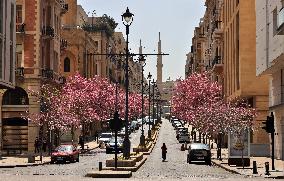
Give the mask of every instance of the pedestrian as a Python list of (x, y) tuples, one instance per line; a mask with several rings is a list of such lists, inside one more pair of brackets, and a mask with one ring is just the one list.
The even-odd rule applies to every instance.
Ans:
[(80, 145), (82, 150), (84, 150), (84, 139), (82, 135), (82, 133), (79, 137), (79, 145)]
[(162, 148), (161, 146), (162, 152), (162, 158), (164, 162), (166, 160), (167, 148), (164, 142)]
[(47, 142), (45, 138), (43, 138), (43, 141), (42, 146), (43, 152), (46, 152), (47, 144)]
[(34, 143), (35, 153), (39, 153), (40, 152), (39, 149), (40, 151), (39, 147), (40, 143), (39, 145), (39, 140), (37, 136)]

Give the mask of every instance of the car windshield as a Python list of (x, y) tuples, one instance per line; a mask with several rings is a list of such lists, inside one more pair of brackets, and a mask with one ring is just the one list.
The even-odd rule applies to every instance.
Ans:
[(56, 152), (67, 152), (72, 151), (72, 149), (73, 147), (69, 145), (67, 146), (60, 146), (55, 149)]
[(209, 150), (209, 145), (205, 144), (194, 143), (190, 145), (190, 148), (193, 149), (204, 149)]
[(102, 133), (100, 137), (101, 138), (111, 138), (112, 136), (112, 134), (110, 134), (104, 133), (106, 134)]

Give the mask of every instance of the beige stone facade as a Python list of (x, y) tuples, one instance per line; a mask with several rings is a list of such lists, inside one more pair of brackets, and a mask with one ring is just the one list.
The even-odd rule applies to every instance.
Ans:
[(34, 142), (35, 138), (39, 133), (38, 127), (32, 123), (21, 118), (26, 112), (35, 113), (40, 111), (40, 104), (34, 97), (28, 94), (28, 90), (31, 89), (36, 91), (40, 89), (41, 84), (48, 83), (55, 85), (59, 85), (60, 79), (59, 69), (60, 49), (61, 15), (67, 11), (67, 7), (64, 1), (51, 0), (47, 1), (33, 0), (26, 1), (22, 0), (17, 0), (15, 9), (16, 29), (16, 63), (15, 61), (16, 73), (15, 80), (16, 84), (15, 89), (9, 89), (1, 93), (1, 119), (2, 133), (1, 146), (2, 152), (6, 153), (11, 152), (16, 153), (30, 151), (34, 151)]
[(194, 35), (192, 39), (192, 61), (190, 61), (190, 66), (194, 72), (199, 72), (208, 71), (211, 75), (211, 79), (220, 83), (223, 87), (223, 93), (227, 101), (239, 97), (246, 98), (252, 106), (258, 110), (258, 116), (255, 121), (255, 126), (259, 128), (253, 132), (251, 140), (252, 142), (252, 154), (255, 154), (254, 146), (265, 145), (267, 146), (269, 142), (268, 136), (263, 129), (260, 128), (262, 122), (266, 119), (268, 108), (268, 76), (256, 76), (256, 53), (255, 49), (256, 45), (255, 36), (256, 35), (255, 28), (255, 0), (205, 0), (206, 11), (204, 16), (200, 21), (199, 26), (195, 28)]
[(256, 17), (256, 74), (260, 77), (264, 75), (270, 77), (269, 82), (269, 112), (274, 112), (275, 122), (274, 121), (276, 134), (275, 137), (275, 154), (276, 158), (284, 160), (284, 118), (283, 120), (284, 112), (284, 88), (283, 90), (284, 74), (283, 70), (284, 68), (284, 52), (283, 45), (284, 47), (283, 24), (283, 6), (280, 0), (271, 1), (261, 0), (257, 0), (255, 5)]

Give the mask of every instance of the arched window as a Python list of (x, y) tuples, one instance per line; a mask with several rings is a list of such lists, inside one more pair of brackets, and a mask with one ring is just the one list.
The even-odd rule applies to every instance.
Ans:
[(9, 89), (6, 91), (5, 92), (3, 96), (2, 105), (28, 105), (29, 103), (28, 95), (25, 90), (19, 87), (14, 88), (16, 89)]
[(70, 60), (67, 56), (64, 60), (64, 72), (70, 72)]

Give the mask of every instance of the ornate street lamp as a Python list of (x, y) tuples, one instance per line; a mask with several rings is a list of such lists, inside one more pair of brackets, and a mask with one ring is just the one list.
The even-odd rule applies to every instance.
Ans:
[(151, 131), (150, 124), (151, 120), (150, 115), (151, 115), (150, 111), (151, 107), (150, 108), (151, 103), (150, 105), (151, 99), (151, 88), (150, 90), (151, 85), (151, 81), (152, 75), (151, 76), (150, 71), (147, 78), (149, 81), (149, 85), (148, 83), (149, 87), (149, 97), (148, 101), (149, 99), (148, 103), (149, 102), (148, 106), (149, 104), (148, 109), (148, 122), (149, 126), (148, 133), (148, 138), (151, 138)]
[(139, 61), (141, 68), (141, 88), (142, 104), (142, 123), (141, 132), (140, 141), (140, 145), (144, 147), (145, 145), (144, 126), (143, 128), (144, 124), (144, 94), (143, 96), (144, 92), (144, 69), (145, 65), (146, 65), (144, 56), (140, 55), (142, 56), (139, 56)]
[(128, 61), (129, 57), (129, 50), (128, 46), (129, 42), (128, 39), (129, 31), (129, 27), (132, 23), (133, 19), (133, 15), (134, 16), (129, 10), (127, 6), (126, 12), (122, 15), (121, 14), (123, 23), (126, 27), (126, 51), (125, 70), (125, 88), (126, 94), (125, 117), (125, 136), (123, 144), (124, 145), (123, 148), (124, 148), (123, 155), (124, 158), (129, 158), (130, 156), (130, 144), (131, 144), (129, 139), (128, 126), (129, 122), (128, 121), (128, 111), (129, 113), (128, 106), (128, 102), (129, 76), (128, 78), (129, 70), (129, 65)]

